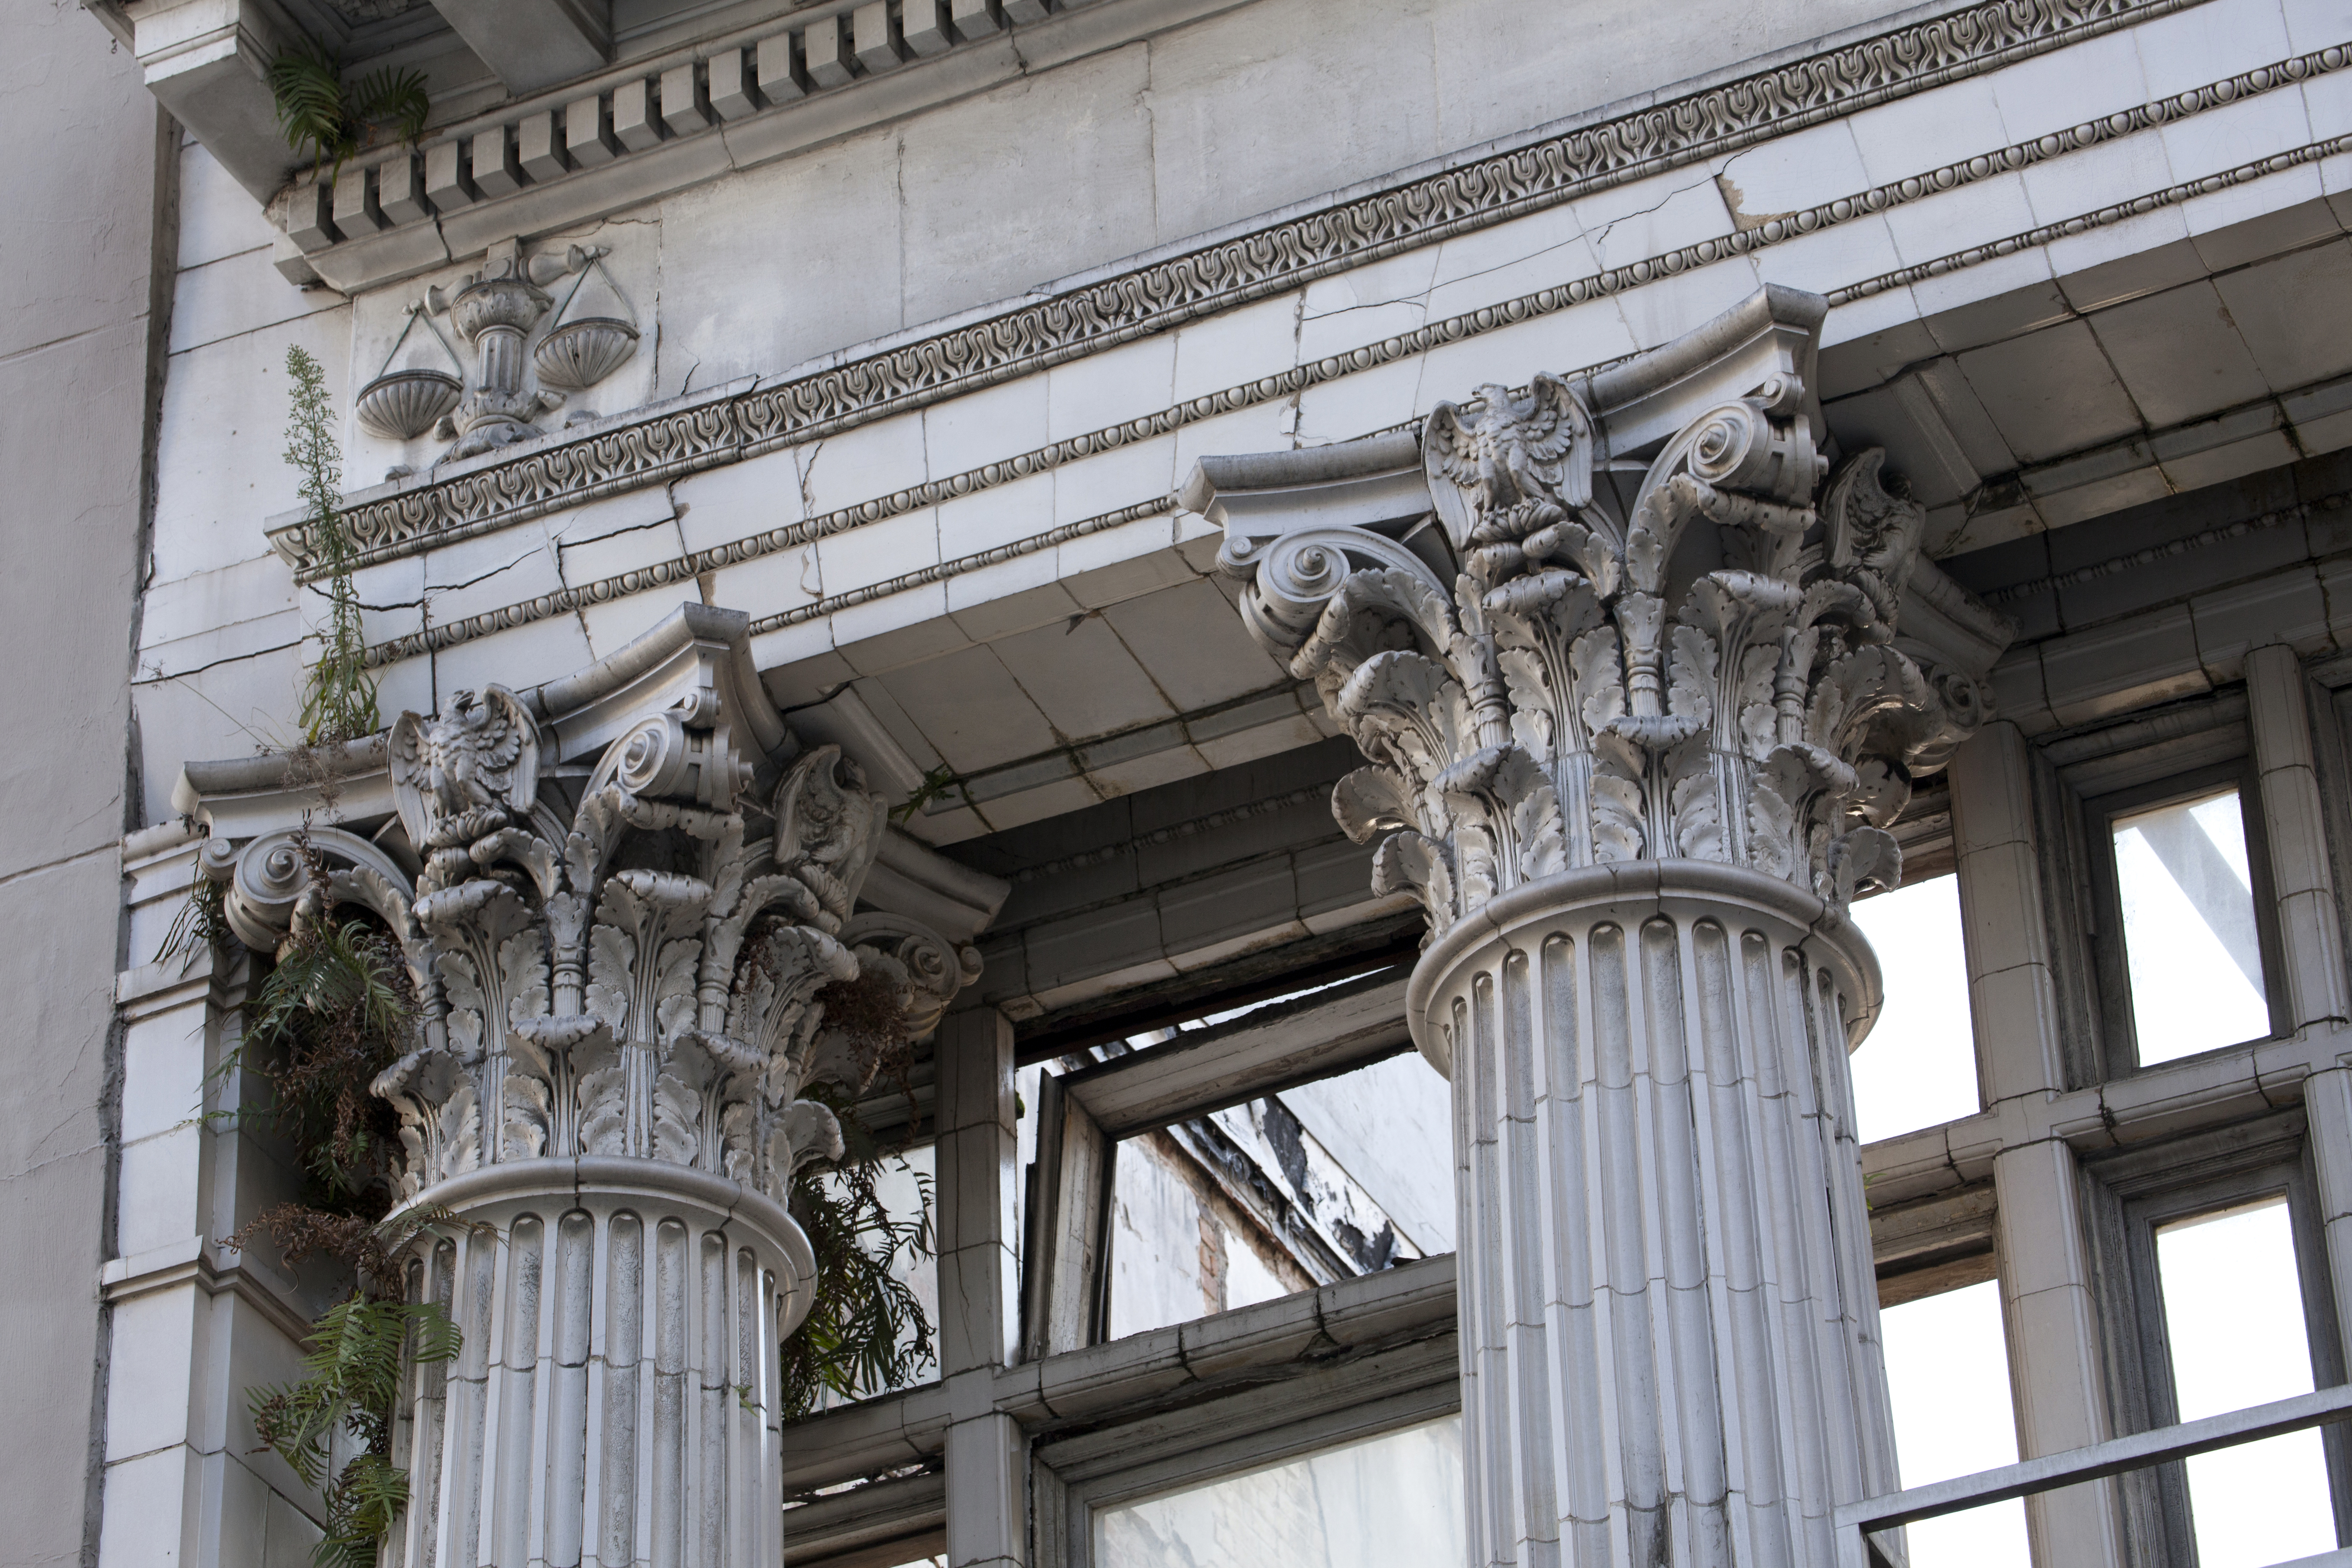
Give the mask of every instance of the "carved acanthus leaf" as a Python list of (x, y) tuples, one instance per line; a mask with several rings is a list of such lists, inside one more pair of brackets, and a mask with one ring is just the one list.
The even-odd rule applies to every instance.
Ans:
[(1925, 513), (1885, 477), (1875, 448), (1850, 458), (1832, 477), (1813, 445), (1818, 416), (1790, 363), (1759, 378), (1749, 394), (1717, 403), (1658, 447), (1626, 502), (1594, 480), (1597, 432), (1579, 384), (1539, 374), (1524, 395), (1488, 385), (1468, 409), (1441, 404), (1421, 436), (1430, 490), (1461, 573), (1449, 594), (1428, 562), (1388, 541), (1319, 523), (1257, 543), (1229, 537), (1220, 563), (1244, 578), (1244, 623), (1326, 702), (1374, 766), (1349, 775), (1334, 790), (1334, 816), (1358, 842), (1388, 834), (1374, 860), (1377, 891), (1413, 890), (1441, 931), (1501, 891), (1578, 865), (1666, 856), (1746, 863), (1817, 891), (1833, 905), (1896, 875), (1892, 839), (1873, 838), (1903, 809), (1916, 768), (1939, 763), (1985, 711), (1977, 682), (1948, 669), (1927, 670), (1894, 644), (1904, 584), (1916, 563)]

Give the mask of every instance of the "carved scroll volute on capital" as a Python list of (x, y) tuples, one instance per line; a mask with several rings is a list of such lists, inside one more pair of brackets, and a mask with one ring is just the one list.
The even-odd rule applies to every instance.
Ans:
[(1709, 408), (1661, 447), (1626, 505), (1593, 481), (1594, 424), (1573, 384), (1539, 374), (1525, 397), (1488, 386), (1474, 416), (1442, 405), (1422, 437), (1433, 503), (1457, 551), (1459, 573), (1449, 585), (1408, 549), (1360, 529), (1318, 528), (1227, 544), (1220, 562), (1249, 581), (1243, 617), (1255, 637), (1317, 688), (1370, 762), (1335, 791), (1335, 815), (1359, 843), (1385, 837), (1375, 860), (1375, 889), (1415, 891), (1440, 931), (1502, 890), (1578, 865), (1682, 857), (1748, 865), (1801, 884), (1840, 908), (1862, 886), (1894, 882), (1900, 859), (1885, 829), (1907, 800), (1914, 768), (1937, 764), (1983, 715), (1977, 682), (1956, 670), (1926, 671), (1893, 645), (1903, 585), (1918, 552), (1922, 509), (1882, 482), (1883, 453), (1852, 457), (1826, 484), (1801, 385), (1777, 374), (1745, 395)]

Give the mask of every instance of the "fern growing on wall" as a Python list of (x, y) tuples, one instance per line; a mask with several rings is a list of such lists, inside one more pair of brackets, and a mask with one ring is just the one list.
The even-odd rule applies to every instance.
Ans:
[(378, 68), (347, 84), (339, 60), (320, 44), (307, 38), (275, 57), (266, 73), (280, 130), (290, 146), (331, 182), (346, 159), (387, 133), (413, 143), (423, 132), (431, 106), (424, 77), (414, 69)]

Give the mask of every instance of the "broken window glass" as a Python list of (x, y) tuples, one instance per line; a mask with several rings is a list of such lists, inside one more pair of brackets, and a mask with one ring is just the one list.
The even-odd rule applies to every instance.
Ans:
[(1108, 1337), (1114, 1339), (1185, 1321), (1452, 1249), (1454, 1224), (1449, 1088), (1417, 1054), (1401, 1056), (1123, 1140), (1117, 1150), (1110, 1215)]
[(1947, 874), (1856, 901), (1850, 917), (1870, 941), (1880, 963), (1885, 985), (1884, 1008), (1869, 1037), (1851, 1059), (1859, 1138), (1868, 1143), (1975, 1114), (1981, 1109), (1957, 876)]
[(1450, 1416), (1150, 1500), (1097, 1510), (1094, 1517), (1094, 1563), (1100, 1568), (1420, 1568), (1465, 1561), (1460, 1420)]
[[(1998, 1279), (1985, 1281), (1882, 1310), (1881, 1323), (1902, 1486), (1910, 1488), (2014, 1463), (2018, 1455)], [(2030, 1568), (2023, 1503), (2013, 1500), (1906, 1526), (1910, 1568)]]
[[(2313, 1391), (2314, 1382), (2288, 1202), (2283, 1194), (2160, 1226), (2156, 1232), (2156, 1252), (2179, 1421), (2189, 1421)], [(2191, 1458), (2185, 1462), (2199, 1568), (2253, 1568), (2332, 1551), (2337, 1545), (2321, 1433), (2306, 1430)]]
[(2246, 836), (2239, 790), (2229, 786), (2197, 798), (2117, 816), (2111, 826), (2137, 1061), (2150, 1065), (2266, 1036), (2271, 1029)]

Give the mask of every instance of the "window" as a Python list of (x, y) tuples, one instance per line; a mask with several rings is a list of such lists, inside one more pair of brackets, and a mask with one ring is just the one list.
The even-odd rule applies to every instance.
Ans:
[(1142, 1133), (1118, 1145), (1110, 1220), (1108, 1338), (1115, 1340), (1452, 1249), (1453, 1200), (1449, 1087), (1413, 1052)]
[(1096, 1510), (1092, 1535), (1096, 1568), (1257, 1568), (1276, 1563), (1286, 1568), (1423, 1568), (1465, 1559), (1460, 1421), (1458, 1416), (1426, 1423), (1164, 1495)]
[(2102, 795), (2085, 803), (2094, 843), (2094, 944), (2110, 1075), (2123, 1074), (2272, 1035), (2275, 978), (2266, 853), (2247, 763), (2242, 759)]
[[(2105, 1155), (2084, 1164), (2095, 1184), (2095, 1265), (2113, 1359), (2109, 1396), (2119, 1430), (2142, 1430), (2233, 1410), (2342, 1382), (2341, 1355), (2300, 1109)], [(2121, 1485), (2137, 1560), (2196, 1564), (2196, 1568), (2252, 1568), (2332, 1549), (2341, 1517), (2337, 1499), (2352, 1500), (2340, 1428), (2269, 1440), (2124, 1477)]]
[[(2155, 1245), (2177, 1419), (2190, 1420), (2312, 1391), (2315, 1384), (2287, 1198), (2280, 1194), (2158, 1226)], [(2311, 1429), (2193, 1458), (2186, 1462), (2189, 1507), (2200, 1568), (2253, 1568), (2331, 1551), (2336, 1544), (2322, 1434)]]
[[(2013, 1463), (2018, 1458), (1999, 1283), (1990, 1279), (1883, 1310), (1881, 1319), (1902, 1486), (1909, 1488)], [(2024, 1503), (2013, 1500), (1906, 1526), (1910, 1568), (2029, 1568)]]
[(2270, 1034), (2270, 1022), (2241, 793), (2233, 784), (2191, 798), (2113, 817), (2110, 827), (2137, 1052), (2140, 1065), (2151, 1065)]
[(1117, 1038), (1023, 1071), (1024, 1347), (1033, 1359), (1170, 1326), (1452, 1249), (1453, 1166), (1449, 1087), (1413, 1053), (1403, 1018), (1404, 970), (1388, 967), (1195, 1019), (1162, 1013), (1135, 1044)]
[(1981, 1110), (1957, 877), (1948, 873), (1863, 900), (1852, 905), (1851, 919), (1870, 941), (1881, 966), (1885, 989), (1883, 1010), (1867, 1041), (1851, 1058), (1859, 1139), (1865, 1144), (1974, 1114)]

